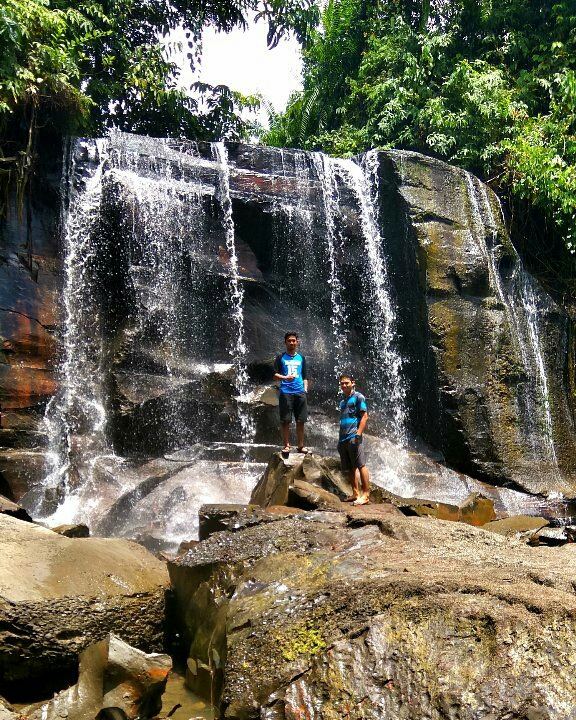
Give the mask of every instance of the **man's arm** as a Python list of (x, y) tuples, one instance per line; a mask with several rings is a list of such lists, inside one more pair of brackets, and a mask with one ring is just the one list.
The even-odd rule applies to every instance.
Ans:
[(308, 390), (308, 384), (307, 373), (306, 360), (304, 356), (302, 356), (301, 376), (302, 376), (304, 386), (304, 390), (307, 394)]
[(368, 412), (366, 411), (362, 414), (358, 427), (357, 432), (356, 434), (361, 436), (363, 433), (368, 421)]

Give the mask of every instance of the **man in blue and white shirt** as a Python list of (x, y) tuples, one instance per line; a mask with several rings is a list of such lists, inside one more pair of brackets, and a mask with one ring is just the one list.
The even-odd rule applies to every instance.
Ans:
[[(355, 505), (364, 505), (369, 503), (369, 473), (365, 463), (364, 451), (362, 443), (363, 435), (368, 419), (367, 406), (365, 396), (356, 391), (354, 378), (349, 374), (343, 373), (339, 379), (341, 389), (345, 397), (340, 403), (340, 425), (338, 449), (341, 460), (342, 471), (348, 474), (353, 494), (344, 500)], [(358, 477), (359, 475), (362, 487), (360, 492)]]
[(308, 417), (307, 404), (307, 396), (308, 384), (306, 364), (306, 360), (298, 351), (299, 340), (296, 332), (287, 332), (284, 337), (286, 351), (275, 359), (274, 367), (275, 371), (274, 378), (280, 381), (279, 408), (283, 446), (282, 455), (287, 458), (290, 448), (290, 425), (293, 414), (296, 422), (297, 447), (298, 452), (307, 454), (311, 451), (304, 446), (304, 425)]

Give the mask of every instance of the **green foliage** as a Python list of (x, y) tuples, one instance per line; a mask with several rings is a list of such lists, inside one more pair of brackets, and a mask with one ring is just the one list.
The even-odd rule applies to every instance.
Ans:
[(513, 136), (502, 143), (507, 152), (505, 167), (508, 179), (517, 195), (528, 200), (549, 216), (557, 230), (561, 232), (570, 251), (576, 251), (576, 74), (572, 69), (555, 76), (550, 89), (551, 100), (549, 113), (535, 117), (526, 117), (515, 126)]
[(14, 180), (21, 198), (33, 170), (38, 129), (62, 133), (102, 134), (110, 127), (158, 136), (184, 137), (201, 140), (246, 138), (253, 128), (241, 115), (243, 110), (255, 110), (259, 98), (243, 96), (227, 87), (196, 83), (189, 94), (178, 85), (180, 69), (174, 60), (176, 51), (183, 49), (162, 39), (181, 25), (186, 29), (189, 62), (193, 68), (200, 59), (202, 30), (207, 24), (226, 32), (237, 26), (245, 26), (247, 14), (257, 12), (257, 19), (268, 23), (268, 43), (273, 47), (285, 32), (294, 32), (301, 42), (306, 42), (318, 18), (318, 11), (313, 0), (171, 0), (84, 0), (2, 0), (0, 8), (0, 191)]
[(90, 20), (81, 11), (70, 8), (66, 10), (50, 9), (48, 0), (6, 0), (0, 10), (0, 40), (3, 50), (0, 60), (0, 119), (6, 121), (6, 115), (13, 112), (21, 104), (30, 104), (36, 107), (42, 102), (48, 101), (54, 105), (69, 108), (71, 116), (85, 117), (91, 101), (79, 89), (80, 74), (78, 46), (87, 38), (92, 38), (97, 34)]
[[(209, 24), (224, 32), (246, 24), (247, 13), (258, 11), (257, 18), (269, 24), (268, 40), (272, 47), (285, 32), (293, 31), (304, 43), (319, 14), (312, 0), (293, 0), (285, 4), (275, 0), (186, 0), (109, 0), (78, 2), (70, 0), (4, 0), (0, 9), (0, 129), (44, 110), (46, 121), (59, 123), (65, 119), (65, 130), (76, 129), (86, 133), (100, 133), (109, 127), (160, 135), (184, 135), (195, 138), (238, 138), (247, 131), (239, 115), (242, 109), (254, 106), (254, 99), (246, 99), (227, 88), (197, 84), (192, 97), (178, 86), (179, 68), (174, 61), (176, 47), (160, 39), (179, 26), (186, 28), (189, 61), (193, 67), (200, 58), (202, 29)], [(53, 108), (60, 108), (63, 112), (54, 117)]]
[(503, 0), (497, 3), (489, 0), (330, 0), (324, 9), (321, 28), (313, 34), (311, 43), (304, 53), (304, 93), (292, 98), (284, 115), (273, 117), (264, 141), (348, 155), (374, 147), (412, 149), (453, 162), (498, 182), (504, 192), (541, 210), (556, 233), (561, 233), (569, 250), (576, 249), (574, 117), (576, 112), (576, 3), (572, 0)]

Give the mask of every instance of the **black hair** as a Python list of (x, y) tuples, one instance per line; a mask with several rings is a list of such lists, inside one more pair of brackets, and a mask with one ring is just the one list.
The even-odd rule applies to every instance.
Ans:
[(355, 378), (354, 377), (351, 373), (347, 372), (342, 372), (339, 377), (339, 381), (340, 381), (344, 378), (346, 378), (350, 379), (353, 384), (355, 382)]
[(286, 341), (289, 337), (293, 336), (297, 338), (295, 339), (300, 339), (298, 338), (298, 334), (295, 332), (287, 332), (286, 334), (285, 332), (284, 341)]

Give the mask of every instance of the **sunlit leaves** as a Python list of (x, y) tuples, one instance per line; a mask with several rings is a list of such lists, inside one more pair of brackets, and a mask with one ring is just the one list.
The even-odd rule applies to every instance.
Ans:
[[(274, 117), (266, 142), (282, 141), (309, 148), (318, 148), (344, 155), (376, 147), (401, 147), (435, 155), (498, 181), (504, 191), (533, 203), (572, 249), (576, 248), (575, 188), (576, 156), (576, 3), (572, 0), (549, 3), (544, 0), (389, 0), (371, 3), (364, 0), (329, 0), (322, 15), (322, 27), (305, 53), (304, 94), (293, 98), (284, 116)], [(314, 109), (305, 111), (304, 98), (314, 98)]]
[[(317, 19), (318, 9), (312, 0), (193, 0), (104, 0), (100, 2), (64, 0), (3, 0), (0, 10), (0, 130), (7, 127), (16, 112), (24, 119), (13, 119), (15, 127), (30, 121), (30, 108), (44, 113), (43, 121), (57, 125), (61, 130), (97, 134), (112, 126), (155, 135), (187, 136), (194, 138), (238, 138), (252, 130), (241, 116), (242, 109), (253, 106), (255, 102), (225, 88), (205, 88), (203, 104), (178, 87), (179, 68), (175, 62), (174, 46), (160, 39), (181, 25), (186, 30), (188, 59), (192, 68), (200, 61), (202, 29), (208, 25), (227, 32), (236, 26), (245, 26), (250, 13), (258, 12), (258, 19), (269, 24), (269, 44), (275, 45), (284, 33), (292, 32), (304, 42)], [(52, 111), (56, 106), (63, 111), (56, 117)]]

